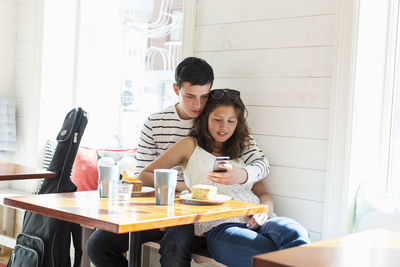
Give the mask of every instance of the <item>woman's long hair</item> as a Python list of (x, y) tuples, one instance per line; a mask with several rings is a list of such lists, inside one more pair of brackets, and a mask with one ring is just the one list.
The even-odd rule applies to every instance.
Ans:
[(249, 130), (246, 120), (247, 114), (247, 110), (244, 104), (240, 98), (236, 99), (232, 99), (225, 93), (220, 99), (215, 99), (210, 95), (205, 107), (201, 114), (194, 121), (193, 127), (189, 134), (189, 136), (195, 137), (199, 146), (211, 154), (213, 151), (214, 139), (208, 131), (208, 118), (211, 112), (216, 108), (220, 106), (230, 106), (234, 107), (237, 117), (238, 122), (235, 130), (232, 136), (228, 140), (224, 142), (221, 153), (225, 156), (229, 156), (232, 159), (238, 159), (245, 148), (250, 143)]

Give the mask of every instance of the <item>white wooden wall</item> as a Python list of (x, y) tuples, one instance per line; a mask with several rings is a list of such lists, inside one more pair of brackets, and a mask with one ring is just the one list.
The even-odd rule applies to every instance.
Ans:
[(27, 158), (32, 158), (33, 146), (28, 144), (35, 144), (35, 133), (37, 121), (34, 118), (38, 115), (32, 111), (39, 110), (37, 101), (32, 101), (36, 98), (39, 99), (33, 83), (33, 72), (34, 43), (35, 15), (36, 9), (33, 0), (28, 1), (0, 0), (0, 95), (12, 97), (16, 97), (17, 103), (17, 127), (18, 149), (15, 160), (20, 162), (31, 163)]
[(275, 211), (281, 216), (292, 217), (304, 225), (310, 232), (313, 241), (320, 240), (323, 232), (324, 194), (325, 189), (330, 107), (333, 82), (336, 47), (336, 0), (198, 0), (197, 5), (197, 16), (194, 55), (205, 59), (213, 66), (216, 78), (213, 88), (225, 87), (239, 89), (249, 112), (248, 120), (251, 130), (270, 162), (272, 169), (265, 183), (275, 202)]
[[(32, 166), (36, 166), (38, 121), (40, 106), (40, 92), (38, 84), (38, 79), (40, 79), (39, 68), (35, 65), (40, 57), (36, 52), (38, 48), (37, 44), (41, 38), (37, 36), (38, 22), (38, 13), (42, 9), (40, 6), (41, 0), (0, 0), (0, 96), (16, 97), (17, 143), (17, 151), (14, 153), (8, 153), (3, 159), (21, 163)], [(6, 185), (3, 182), (0, 187), (9, 186), (27, 191), (32, 191), (32, 188), (36, 186), (37, 182), (33, 181), (14, 181)]]
[[(41, 1), (37, 0), (16, 0), (16, 23), (17, 27), (16, 36), (15, 64), (14, 91), (17, 102), (16, 108), (17, 130), (17, 149), (13, 161), (25, 164), (29, 166), (37, 166), (38, 144), (37, 140), (39, 120), (40, 102), (40, 68), (38, 64), (41, 54), (37, 53), (42, 49), (37, 45), (41, 43), (41, 37), (38, 33), (38, 28), (41, 28), (39, 19), (42, 12)], [(23, 191), (31, 192), (37, 188), (38, 181), (34, 180), (30, 181), (12, 181), (12, 188), (16, 188)]]
[(13, 89), (14, 83), (15, 57), (16, 28), (16, 6), (14, 1), (6, 0), (0, 0), (0, 96), (14, 97), (14, 93)]
[[(16, 33), (16, 5), (14, 1), (8, 0), (0, 0), (0, 97), (14, 97), (14, 85), (15, 63)], [(0, 160), (9, 160), (13, 154), (9, 152), (0, 151)], [(9, 184), (9, 182), (0, 182), (0, 187), (7, 187)]]

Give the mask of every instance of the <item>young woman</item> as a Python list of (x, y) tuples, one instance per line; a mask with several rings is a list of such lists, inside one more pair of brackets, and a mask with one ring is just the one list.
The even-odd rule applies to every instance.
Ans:
[[(154, 185), (153, 174), (154, 169), (165, 168), (170, 168), (179, 164), (184, 171), (185, 184), (190, 188), (196, 184), (208, 184), (216, 186), (219, 194), (229, 195), (235, 200), (267, 204), (272, 207), (272, 199), (265, 190), (252, 190), (253, 184), (227, 184), (223, 178), (230, 172), (237, 172), (244, 171), (245, 164), (241, 159), (241, 154), (252, 142), (246, 122), (246, 109), (240, 97), (240, 92), (232, 89), (215, 89), (210, 92), (210, 96), (202, 113), (194, 122), (193, 128), (189, 135), (170, 147), (167, 151), (145, 168), (139, 176), (146, 186)], [(269, 218), (268, 214), (258, 214), (250, 218), (242, 217), (199, 223), (195, 223), (195, 234), (201, 236), (205, 236), (209, 251), (215, 260), (229, 266), (251, 266), (251, 259), (254, 255), (309, 243), (309, 234), (303, 227), (292, 219), (281, 217), (273, 217)], [(213, 164), (217, 156), (227, 156), (231, 158), (230, 163), (222, 166), (228, 172), (212, 172)]]

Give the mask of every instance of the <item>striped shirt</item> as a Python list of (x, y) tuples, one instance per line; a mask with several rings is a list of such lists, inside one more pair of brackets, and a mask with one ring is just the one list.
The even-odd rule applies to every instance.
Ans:
[[(175, 106), (170, 106), (162, 111), (149, 116), (145, 122), (142, 128), (138, 145), (136, 175), (140, 173), (144, 168), (162, 154), (170, 146), (189, 134), (193, 124), (193, 120), (182, 120), (177, 113)], [(262, 151), (253, 138), (251, 137), (252, 145), (240, 155), (246, 166), (245, 168), (248, 174), (248, 179), (246, 183), (255, 183), (268, 175), (270, 168), (269, 163)], [(178, 181), (184, 182), (182, 170), (180, 166), (176, 166), (175, 169), (177, 169), (179, 173)]]

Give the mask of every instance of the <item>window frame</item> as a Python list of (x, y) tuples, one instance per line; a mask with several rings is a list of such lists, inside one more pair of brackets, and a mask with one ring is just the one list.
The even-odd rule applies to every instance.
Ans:
[(386, 65), (385, 80), (382, 124), (383, 124), (381, 135), (382, 135), (381, 167), (383, 176), (385, 177), (384, 192), (387, 196), (394, 196), (394, 192), (392, 190), (392, 184), (394, 179), (392, 166), (394, 165), (393, 151), (400, 152), (400, 146), (398, 145), (394, 148), (394, 124), (400, 116), (400, 112), (396, 114), (395, 108), (396, 102), (399, 102), (400, 94), (400, 84), (398, 84), (400, 67), (400, 4), (400, 0), (391, 0), (389, 6), (388, 28), (387, 35)]

